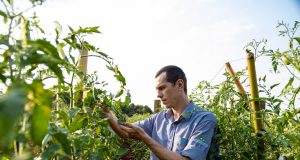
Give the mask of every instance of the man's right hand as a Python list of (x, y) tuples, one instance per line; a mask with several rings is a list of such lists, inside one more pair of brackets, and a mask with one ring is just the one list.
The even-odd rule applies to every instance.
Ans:
[(114, 117), (114, 114), (110, 111), (108, 107), (102, 107), (101, 105), (102, 110), (106, 117), (107, 118), (109, 119)]
[(108, 107), (99, 106), (102, 108), (103, 112), (105, 115), (108, 121), (110, 126), (119, 137), (124, 138), (128, 138), (128, 133), (122, 129), (118, 119), (113, 112), (110, 111)]

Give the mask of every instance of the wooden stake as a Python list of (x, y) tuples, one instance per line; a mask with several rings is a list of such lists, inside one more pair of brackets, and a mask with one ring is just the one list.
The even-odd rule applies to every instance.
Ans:
[(81, 51), (80, 52), (79, 66), (79, 70), (83, 72), (85, 76), (87, 74), (87, 70), (88, 58), (88, 49), (84, 46), (83, 46)]
[(260, 104), (261, 103), (257, 100), (254, 101), (253, 99), (257, 99), (259, 98), (256, 74), (255, 64), (254, 55), (250, 50), (246, 50), (247, 54), (247, 59), (248, 73), (250, 86), (250, 90), (251, 98), (253, 101), (251, 101), (251, 105), (254, 111), (253, 118), (254, 128), (256, 135), (257, 133), (258, 139), (257, 155), (257, 159), (264, 159), (263, 152), (264, 154), (264, 142), (262, 138), (260, 133), (261, 131), (265, 131), (263, 121)]
[[(78, 68), (79, 66), (79, 70), (83, 72), (84, 76), (87, 74), (88, 57), (88, 50), (82, 43), (82, 50), (80, 50), (80, 54), (79, 63)], [(83, 102), (85, 97), (86, 97), (86, 93), (84, 93), (84, 89), (83, 88), (79, 91), (78, 95), (78, 99), (79, 105), (81, 108), (82, 106), (84, 110), (86, 112), (84, 107), (83, 106)], [(78, 79), (78, 81), (77, 85), (81, 85), (82, 81), (81, 79)]]
[(155, 99), (154, 102), (154, 112), (157, 113), (160, 111), (161, 107), (161, 101), (159, 99)]
[[(259, 97), (257, 83), (255, 66), (254, 57), (253, 53), (252, 53), (249, 51), (247, 51), (248, 55), (247, 60), (248, 71), (250, 87), (250, 93), (251, 99), (258, 99)], [(255, 133), (257, 133), (262, 129), (264, 129), (262, 117), (260, 111), (259, 101), (251, 101), (251, 105), (254, 111), (254, 125)]]
[(238, 91), (240, 94), (246, 95), (246, 92), (240, 82), (238, 78), (239, 77), (236, 77), (235, 73), (231, 66), (229, 62), (225, 63), (225, 65), (226, 69), (229, 74), (233, 79), (235, 84), (236, 84)]

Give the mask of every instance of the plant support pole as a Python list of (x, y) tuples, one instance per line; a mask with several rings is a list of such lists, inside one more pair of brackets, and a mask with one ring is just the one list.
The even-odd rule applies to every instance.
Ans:
[[(82, 49), (80, 51), (79, 66), (78, 66), (80, 71), (82, 71), (84, 76), (86, 76), (87, 72), (88, 58), (88, 50), (84, 45), (83, 43), (82, 45)], [(86, 110), (83, 103), (84, 103), (84, 99), (86, 96), (86, 94), (84, 88), (81, 88), (81, 89), (78, 94), (78, 101), (80, 105), (86, 113)], [(76, 85), (82, 85), (80, 86), (84, 87), (83, 80), (79, 78), (78, 80), (78, 84)]]
[[(227, 71), (231, 77), (232, 77), (235, 84), (237, 88), (239, 93), (245, 97), (245, 101), (248, 101), (248, 98), (245, 90), (241, 84), (238, 77), (236, 75), (229, 62), (225, 63), (225, 66)], [(249, 110), (249, 105), (247, 102), (244, 106), (245, 109)]]
[[(249, 51), (247, 51), (247, 60), (248, 72), (250, 87), (250, 94), (252, 101), (251, 100), (251, 105), (254, 111), (254, 116), (253, 114), (254, 121), (254, 125), (255, 133), (260, 133), (258, 132), (264, 129), (262, 117), (260, 110), (259, 101), (257, 100), (259, 97), (257, 84), (256, 73), (254, 58), (254, 54)], [(257, 99), (255, 100), (252, 99)]]
[(154, 102), (154, 112), (157, 113), (160, 111), (161, 107), (161, 101), (159, 99), (155, 99)]
[(256, 75), (255, 62), (254, 55), (250, 50), (246, 50), (247, 54), (247, 62), (248, 72), (250, 87), (250, 95), (252, 100), (251, 101), (251, 105), (253, 109), (253, 118), (254, 128), (255, 132), (258, 137), (258, 140), (257, 159), (264, 159), (263, 157), (264, 149), (264, 145), (263, 141), (260, 136), (260, 131), (264, 131), (264, 128), (262, 116), (261, 109), (258, 98), (259, 98), (257, 82)]
[(240, 82), (238, 78), (239, 77), (236, 77), (235, 73), (231, 66), (229, 62), (228, 62), (224, 64), (226, 65), (225, 66), (227, 71), (232, 78), (233, 78), (234, 82), (236, 85), (239, 93), (243, 95), (246, 95), (246, 92)]

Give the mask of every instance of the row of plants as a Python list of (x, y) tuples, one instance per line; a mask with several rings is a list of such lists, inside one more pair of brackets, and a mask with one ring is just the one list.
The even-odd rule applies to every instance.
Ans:
[[(146, 106), (140, 106), (141, 113), (149, 112), (149, 114), (138, 116), (127, 108), (137, 108), (138, 105), (131, 104), (130, 94), (126, 87), (126, 81), (113, 59), (92, 44), (86, 41), (86, 37), (100, 33), (99, 27), (80, 27), (76, 29), (69, 26), (67, 35), (63, 33), (63, 27), (58, 22), (53, 30), (55, 36), (51, 39), (40, 25), (37, 15), (25, 16), (32, 8), (42, 4), (44, 0), (29, 0), (32, 6), (20, 11), (15, 9), (12, 1), (1, 0), (0, 19), (4, 27), (0, 32), (0, 77), (2, 92), (0, 96), (0, 159), (121, 159), (125, 155), (137, 159), (149, 159), (149, 151), (144, 144), (135, 141), (123, 140), (119, 139), (110, 128), (101, 110), (102, 106), (110, 107), (122, 121), (134, 122), (148, 117), (151, 113)], [(234, 78), (225, 72), (225, 81), (215, 85), (201, 80), (190, 96), (195, 103), (216, 114), (220, 132), (215, 137), (220, 145), (220, 159), (256, 159), (258, 152), (263, 153), (262, 157), (266, 159), (276, 159), (280, 158), (293, 159), (300, 159), (299, 91), (300, 60), (299, 54), (300, 38), (295, 36), (300, 23), (296, 21), (291, 27), (281, 21), (278, 26), (280, 35), (288, 38), (288, 50), (272, 49), (267, 49), (265, 40), (251, 42), (244, 47), (254, 52), (255, 60), (264, 57), (270, 57), (273, 73), (279, 76), (285, 69), (289, 74), (288, 81), (282, 87), (282, 83), (268, 84), (268, 76), (258, 77), (258, 83), (259, 91), (262, 96), (258, 99), (249, 99), (249, 93), (245, 95), (236, 90), (234, 81), (237, 77), (246, 89), (249, 85), (245, 68), (237, 72)], [(105, 87), (110, 84), (97, 73), (87, 74), (87, 58), (99, 58), (99, 64), (106, 67), (105, 72), (111, 72), (119, 84), (119, 91), (115, 93)], [(261, 110), (265, 126), (258, 136), (253, 130), (253, 115), (254, 111), (249, 104), (250, 101), (265, 101), (266, 107)], [(260, 141), (263, 140), (264, 148), (259, 148)], [(50, 83), (50, 87), (45, 86)], [(280, 90), (280, 95), (276, 90)]]
[[(2, 91), (0, 98), (0, 159), (118, 159), (124, 155), (127, 150), (122, 147), (123, 141), (112, 132), (102, 112), (101, 106), (110, 107), (122, 121), (126, 118), (121, 112), (120, 106), (130, 106), (130, 94), (126, 88), (126, 80), (114, 63), (113, 59), (85, 40), (87, 36), (100, 33), (98, 26), (92, 27), (80, 27), (76, 29), (69, 26), (68, 34), (62, 34), (63, 26), (56, 22), (56, 28), (52, 28), (55, 35), (51, 40), (49, 34), (40, 26), (38, 17), (34, 14), (28, 16), (24, 14), (30, 14), (31, 9), (42, 4), (44, 0), (30, 0), (31, 7), (20, 10), (15, 9), (13, 1), (7, 0), (1, 0), (0, 17), (2, 28), (0, 34), (0, 76)], [(97, 58), (100, 65), (106, 67), (106, 72), (111, 72), (120, 86), (117, 94), (106, 89), (108, 84), (103, 77), (99, 78), (99, 73), (87, 74), (87, 58)]]
[[(238, 79), (241, 85), (248, 89), (249, 87), (249, 79), (246, 72), (247, 68), (239, 70), (233, 78), (227, 71), (223, 74), (225, 78), (223, 82), (214, 85), (206, 81), (200, 81), (198, 85), (192, 92), (190, 96), (199, 106), (204, 106), (205, 109), (211, 111), (217, 115), (219, 132), (216, 137), (220, 146), (220, 159), (300, 159), (300, 108), (299, 104), (300, 80), (300, 55), (300, 37), (295, 36), (300, 25), (297, 21), (290, 27), (287, 23), (279, 22), (277, 28), (280, 30), (279, 35), (288, 39), (288, 50), (272, 49), (267, 49), (267, 41), (263, 40), (259, 41), (253, 40), (245, 46), (245, 49), (253, 51), (255, 56), (255, 62), (264, 57), (269, 59), (272, 65), (272, 73), (268, 74), (274, 74), (281, 79), (286, 79), (286, 82), (280, 82), (273, 84), (269, 83), (267, 75), (258, 78), (258, 90), (261, 98), (251, 99), (249, 93), (243, 94), (238, 90), (234, 81)], [(255, 134), (254, 130), (253, 115), (255, 111), (250, 104), (251, 101), (258, 101), (265, 104), (259, 112), (263, 115), (264, 129), (260, 130), (259, 134)], [(280, 77), (283, 72), (288, 72), (290, 77)], [(262, 147), (258, 147), (263, 143)], [(259, 152), (263, 155), (258, 155)]]

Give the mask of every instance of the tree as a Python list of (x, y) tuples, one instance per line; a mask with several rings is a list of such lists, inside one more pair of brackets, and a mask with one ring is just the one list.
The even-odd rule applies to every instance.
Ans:
[(147, 114), (147, 113), (151, 114), (154, 112), (146, 105), (136, 105), (133, 103), (132, 103), (128, 106), (122, 106), (121, 109), (123, 114), (125, 114), (130, 117), (134, 115), (135, 114)]

